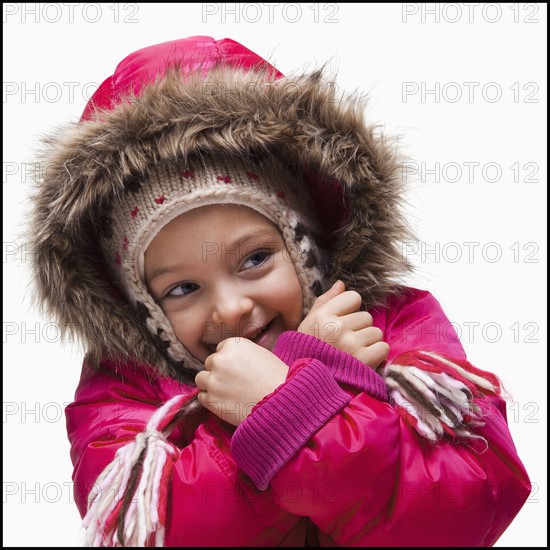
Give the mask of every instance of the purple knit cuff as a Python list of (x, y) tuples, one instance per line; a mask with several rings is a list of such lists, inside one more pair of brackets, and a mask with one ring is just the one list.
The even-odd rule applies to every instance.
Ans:
[(351, 396), (339, 387), (323, 363), (313, 359), (309, 364), (299, 370), (289, 379), (260, 406), (255, 409), (239, 426), (232, 436), (231, 445), (232, 452), (237, 464), (253, 481), (259, 490), (266, 490), (272, 478), (304, 445), (309, 439), (351, 400)]
[(273, 353), (289, 366), (296, 360), (304, 358), (313, 358), (322, 362), (329, 370), (336, 381), (344, 384), (348, 384), (364, 392), (381, 401), (388, 401), (388, 392), (384, 379), (372, 369), (351, 355), (338, 349), (315, 337), (295, 331), (286, 331), (279, 336)]

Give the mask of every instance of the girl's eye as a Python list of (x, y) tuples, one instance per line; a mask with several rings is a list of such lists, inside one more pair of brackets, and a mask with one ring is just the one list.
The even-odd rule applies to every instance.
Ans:
[(179, 297), (187, 295), (199, 288), (198, 284), (191, 282), (187, 282), (178, 285), (171, 290), (167, 293), (166, 297)]
[(245, 260), (242, 265), (242, 269), (250, 269), (262, 265), (272, 257), (272, 252), (268, 250), (260, 250), (254, 252), (248, 256)]

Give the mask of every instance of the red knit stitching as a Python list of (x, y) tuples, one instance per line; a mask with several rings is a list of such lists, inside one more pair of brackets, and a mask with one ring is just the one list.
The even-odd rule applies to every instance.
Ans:
[(170, 480), (172, 472), (173, 466), (174, 457), (167, 455), (165, 464), (161, 475), (159, 493), (159, 505), (158, 512), (159, 520), (162, 525), (166, 525), (166, 518), (167, 490)]
[(468, 387), (473, 394), (477, 394), (478, 389), (475, 384), (461, 375), (453, 368), (434, 358), (414, 353), (403, 353), (393, 363), (394, 365), (409, 366), (414, 366), (424, 371), (436, 373), (445, 373), (458, 380)]
[(131, 215), (134, 219), (136, 217), (139, 211), (139, 207), (137, 206), (131, 211)]
[(156, 198), (154, 200), (155, 203), (159, 204), (163, 204), (165, 200), (165, 197), (163, 196)]
[[(480, 369), (476, 367), (469, 362), (464, 360), (458, 359), (453, 359), (443, 356), (450, 361), (453, 361), (460, 366), (466, 370), (472, 373), (482, 377), (489, 381), (495, 388), (498, 395), (500, 392), (500, 382), (498, 378), (495, 374)], [(481, 392), (486, 393), (489, 391), (484, 388), (479, 388)]]
[(231, 183), (231, 178), (228, 176), (217, 176), (217, 180), (220, 181), (222, 181), (226, 183)]
[(103, 528), (104, 533), (108, 533), (111, 532), (112, 528), (115, 524), (118, 526), (120, 519), (119, 514), (123, 504), (123, 498), (119, 498), (117, 504), (113, 510), (105, 520)]
[[(474, 366), (468, 361), (452, 357), (439, 353), (440, 356), (449, 361), (457, 364), (465, 370), (482, 377), (489, 381), (496, 389), (496, 393), (499, 394), (500, 384), (498, 377), (492, 373), (480, 369)], [(422, 359), (431, 362), (436, 361), (441, 364), (437, 359), (426, 355), (426, 353), (421, 350), (403, 353), (398, 358), (400, 362), (402, 358), (406, 359), (421, 355)], [(480, 387), (480, 391), (485, 393), (488, 391)]]
[(186, 170), (180, 173), (181, 178), (189, 178), (194, 176), (194, 175), (193, 171), (189, 170)]
[(445, 432), (452, 438), (456, 438), (456, 434), (454, 430), (446, 424), (444, 422), (440, 422), (440, 424)]
[(179, 412), (183, 404), (195, 395), (197, 395), (200, 391), (197, 387), (197, 389), (193, 391), (191, 395), (183, 395), (174, 402), (169, 410), (165, 412), (165, 413), (161, 420), (159, 421), (157, 429), (158, 431), (162, 432), (166, 427), (173, 419), (175, 415)]

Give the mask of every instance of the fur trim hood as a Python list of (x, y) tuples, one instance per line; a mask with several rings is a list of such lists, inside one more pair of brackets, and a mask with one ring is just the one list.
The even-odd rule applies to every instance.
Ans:
[(30, 229), (38, 304), (57, 321), (64, 334), (79, 337), (88, 352), (88, 361), (96, 366), (104, 356), (154, 365), (156, 373), (186, 379), (167, 359), (134, 310), (118, 290), (102, 252), (99, 237), (110, 231), (109, 206), (114, 197), (122, 195), (147, 177), (150, 167), (161, 161), (179, 161), (206, 154), (222, 154), (254, 157), (272, 154), (302, 171), (305, 185), (311, 185), (319, 216), (325, 229), (330, 258), (329, 281), (339, 278), (362, 295), (366, 308), (382, 307), (388, 297), (400, 288), (399, 280), (412, 269), (402, 254), (399, 243), (413, 238), (401, 211), (404, 192), (401, 175), (402, 161), (393, 141), (383, 137), (376, 126), (365, 124), (364, 102), (354, 96), (338, 97), (323, 70), (284, 78), (274, 67), (240, 44), (228, 39), (217, 41), (207, 37), (194, 37), (139, 50), (124, 60), (92, 97), (80, 121), (60, 129), (45, 140), (35, 191)]

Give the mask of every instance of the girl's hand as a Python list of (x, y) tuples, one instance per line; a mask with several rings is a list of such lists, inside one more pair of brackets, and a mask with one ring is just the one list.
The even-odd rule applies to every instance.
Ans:
[(242, 338), (228, 338), (218, 344), (216, 352), (207, 357), (204, 370), (198, 373), (195, 378), (195, 383), (201, 391), (198, 395), (198, 401), (206, 408), (228, 423), (237, 426), (250, 414), (252, 408), (263, 398), (272, 392), (285, 381), (288, 371), (287, 365), (268, 350), (247, 339)]
[(355, 291), (345, 291), (345, 285), (342, 281), (338, 281), (326, 292), (317, 298), (309, 313), (299, 326), (297, 331), (316, 337), (333, 346), (353, 356), (371, 368), (375, 369), (386, 360), (390, 349), (388, 344), (382, 340), (383, 334), (379, 328), (373, 326), (372, 316), (366, 311), (360, 311), (362, 299), (359, 293)]

